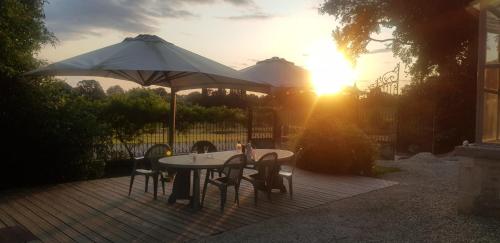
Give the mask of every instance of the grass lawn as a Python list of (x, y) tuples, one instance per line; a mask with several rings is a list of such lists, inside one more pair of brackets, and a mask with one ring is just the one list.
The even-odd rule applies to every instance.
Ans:
[(375, 165), (373, 169), (373, 176), (375, 177), (379, 177), (385, 174), (389, 173), (400, 172), (401, 170), (400, 168), (396, 167), (391, 167)]

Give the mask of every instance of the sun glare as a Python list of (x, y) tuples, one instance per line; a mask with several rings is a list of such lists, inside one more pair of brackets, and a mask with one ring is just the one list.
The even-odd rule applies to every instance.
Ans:
[(311, 74), (312, 81), (315, 91), (318, 95), (331, 94), (337, 93), (347, 86), (353, 86), (357, 75), (351, 64), (340, 51), (339, 52), (332, 41), (320, 41), (322, 42), (315, 43), (309, 52), (309, 56), (306, 65)]

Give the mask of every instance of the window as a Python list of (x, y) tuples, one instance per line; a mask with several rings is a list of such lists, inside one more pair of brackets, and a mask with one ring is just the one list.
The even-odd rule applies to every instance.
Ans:
[(500, 79), (500, 9), (495, 8), (487, 9), (485, 23), (486, 31), (484, 41), (482, 44), (484, 45), (484, 61), (479, 63), (481, 72), (484, 74), (483, 79), (482, 110), (482, 114), (478, 114), (482, 117), (482, 143), (500, 143), (499, 101), (500, 87), (499, 83)]

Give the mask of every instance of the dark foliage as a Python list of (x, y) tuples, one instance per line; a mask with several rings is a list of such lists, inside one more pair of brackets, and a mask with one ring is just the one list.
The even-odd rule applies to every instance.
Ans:
[[(425, 0), (413, 0), (409, 1), (387, 0), (353, 1), (349, 0), (326, 0), (319, 11), (335, 16), (341, 23), (334, 31), (333, 35), (339, 46), (354, 59), (366, 52), (368, 43), (377, 42), (386, 44), (409, 68), (409, 73), (412, 77), (412, 85), (404, 90), (400, 108), (400, 119), (402, 142), (401, 146), (406, 150), (408, 145), (416, 145), (426, 150), (432, 150), (429, 145), (434, 144), (435, 152), (450, 150), (464, 139), (473, 140), (475, 109), (475, 92), (477, 52), (477, 17), (469, 7), (471, 0), (445, 0), (441, 1)], [(383, 28), (393, 29), (393, 37), (386, 39), (377, 39), (372, 36)]]
[(0, 148), (2, 156), (0, 175), (0, 188), (18, 185), (64, 181), (76, 179), (97, 177), (102, 173), (104, 164), (99, 156), (104, 152), (109, 136), (107, 128), (100, 123), (95, 115), (98, 108), (91, 103), (87, 98), (75, 95), (67, 84), (56, 80), (22, 76), (23, 73), (37, 67), (41, 62), (33, 57), (43, 44), (55, 43), (55, 39), (44, 25), (43, 5), (45, 1), (31, 0), (5, 0), (0, 2), (0, 52), (2, 56), (0, 60), (0, 126), (3, 131), (4, 142)]
[(338, 95), (340, 96), (324, 97), (318, 100), (305, 125), (304, 131), (298, 136), (290, 147), (295, 147), (300, 146), (304, 148), (304, 152), (302, 160), (298, 162), (298, 167), (305, 169), (324, 173), (343, 174), (350, 174), (371, 175), (373, 164), (377, 154), (376, 147), (369, 137), (355, 125), (357, 120), (357, 111), (353, 108), (356, 104), (356, 100), (351, 95)]
[(112, 85), (114, 86), (110, 86), (106, 91), (106, 95), (111, 96), (117, 94), (124, 94), (125, 92), (121, 86), (117, 85)]
[(354, 125), (345, 123), (342, 121), (337, 121), (324, 117), (310, 119), (299, 142), (300, 146), (304, 147), (304, 153), (302, 159), (297, 164), (299, 168), (323, 173), (342, 174), (348, 174), (371, 175), (376, 155), (376, 148), (367, 135)]
[(102, 87), (98, 81), (94, 80), (83, 80), (78, 82), (75, 91), (78, 94), (92, 100), (99, 100), (103, 99), (107, 96), (106, 95)]

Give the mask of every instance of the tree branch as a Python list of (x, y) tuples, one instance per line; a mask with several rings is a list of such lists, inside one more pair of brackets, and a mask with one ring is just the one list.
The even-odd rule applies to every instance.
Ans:
[(395, 39), (396, 38), (381, 39), (376, 39), (369, 37), (368, 37), (370, 41), (383, 42), (394, 41)]

